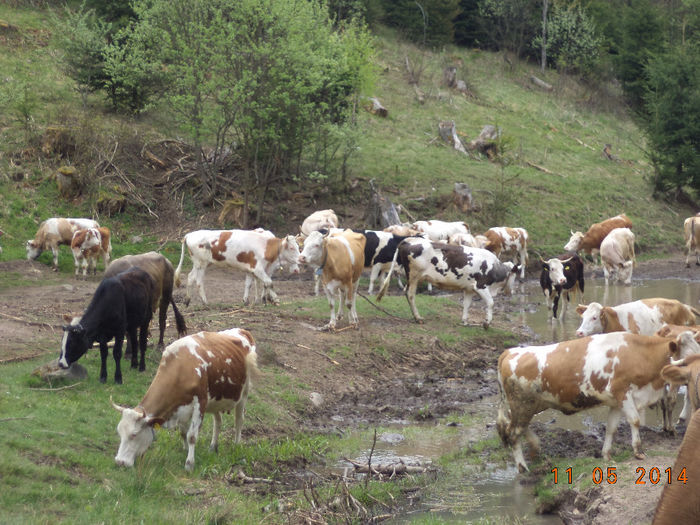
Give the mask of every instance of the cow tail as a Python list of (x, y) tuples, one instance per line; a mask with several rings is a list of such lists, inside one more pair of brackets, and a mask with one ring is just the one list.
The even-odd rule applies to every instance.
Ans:
[(184, 318), (181, 314), (176, 306), (174, 299), (171, 294), (170, 302), (172, 306), (175, 317), (176, 323), (177, 332), (179, 337), (183, 337), (187, 335), (187, 329), (186, 324)]
[(395, 266), (399, 249), (403, 241), (401, 241), (397, 246), (393, 257), (392, 262), (386, 277), (383, 282), (381, 287), (376, 297), (377, 302), (381, 301), (389, 286), (391, 277)]
[(258, 367), (257, 360), (257, 355), (254, 344), (251, 349), (248, 353), (245, 358), (246, 376), (246, 381), (250, 386), (253, 382), (257, 382), (261, 376), (261, 373)]
[(177, 267), (174, 276), (174, 283), (177, 288), (181, 286), (180, 276), (182, 265), (184, 258), (185, 249), (186, 241), (186, 236), (182, 238), (181, 252), (181, 256)]

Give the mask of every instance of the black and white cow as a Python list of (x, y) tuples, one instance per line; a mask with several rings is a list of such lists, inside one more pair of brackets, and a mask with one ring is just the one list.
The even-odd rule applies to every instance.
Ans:
[(422, 281), (427, 281), (441, 288), (463, 291), (463, 305), (462, 324), (467, 324), (468, 311), (474, 294), (478, 294), (486, 304), (487, 314), (483, 324), (486, 329), (492, 321), (494, 297), (501, 290), (509, 292), (517, 274), (519, 267), (511, 262), (501, 262), (496, 255), (484, 249), (432, 242), (426, 239), (410, 237), (400, 243), (388, 274), (377, 296), (377, 301), (382, 298), (387, 289), (394, 266), (397, 261), (404, 268), (408, 281), (406, 296), (416, 321), (420, 323), (423, 319), (418, 312), (415, 303), (415, 297), (418, 284)]
[[(85, 354), (95, 341), (99, 341), (101, 357), (100, 382), (105, 382), (107, 377), (106, 364), (108, 353), (107, 342), (114, 338), (113, 356), (115, 361), (115, 383), (122, 384), (122, 376), (120, 364), (124, 334), (128, 335), (132, 348), (136, 348), (137, 329), (141, 329), (138, 340), (140, 351), (139, 371), (145, 371), (145, 355), (149, 325), (153, 313), (152, 306), (156, 292), (156, 286), (150, 275), (139, 268), (135, 267), (113, 277), (105, 278), (99, 285), (82, 317), (75, 318), (65, 317), (70, 324), (65, 326), (59, 362), (60, 368), (67, 368)], [(137, 351), (132, 351), (131, 368), (137, 368)]]
[(400, 236), (384, 231), (362, 230), (353, 230), (363, 235), (366, 239), (364, 255), (364, 268), (371, 268), (370, 279), (368, 293), (372, 295), (374, 287), (374, 283), (383, 271), (385, 274), (391, 266), (397, 248), (400, 242), (407, 238), (406, 236)]
[(584, 291), (584, 269), (582, 259), (576, 254), (564, 254), (546, 261), (542, 260), (542, 269), (540, 277), (540, 283), (546, 299), (548, 309), (550, 306), (550, 297), (552, 300), (552, 317), (557, 319), (557, 312), (562, 293), (565, 293), (565, 300), (562, 305), (560, 321), (564, 317), (570, 297), (575, 297), (579, 291), (582, 295)]

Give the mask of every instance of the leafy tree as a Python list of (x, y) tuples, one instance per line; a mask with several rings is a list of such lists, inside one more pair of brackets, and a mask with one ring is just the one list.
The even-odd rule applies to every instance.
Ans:
[(459, 12), (459, 0), (384, 0), (384, 9), (385, 13), (384, 20), (388, 25), (399, 28), (405, 37), (431, 46), (437, 46), (452, 43), (454, 39), (454, 28), (453, 21)]
[(647, 91), (645, 95), (646, 115), (644, 126), (649, 139), (650, 157), (656, 169), (654, 188), (656, 193), (664, 193), (673, 190), (677, 191), (686, 185), (700, 193), (700, 45), (696, 43), (679, 47), (658, 55), (651, 59), (644, 70), (648, 76)]
[(93, 10), (100, 19), (112, 25), (115, 31), (126, 27), (129, 23), (135, 19), (135, 13), (131, 6), (131, 0), (85, 0), (85, 6), (89, 9)]
[(495, 49), (512, 51), (519, 57), (523, 57), (530, 43), (536, 35), (540, 33), (541, 23), (539, 16), (539, 0), (479, 0), (479, 12), (484, 24), (485, 31), (488, 36), (489, 42)]
[[(352, 23), (335, 32), (325, 5), (315, 1), (257, 0), (142, 0), (133, 4), (139, 19), (130, 36), (130, 44), (154, 73), (163, 72), (166, 88), (165, 97), (199, 152), (199, 178), (205, 190), (205, 204), (210, 204), (219, 190), (217, 182), (222, 159), (228, 150), (236, 152), (243, 161), (242, 173), (223, 173), (224, 178), (235, 179), (244, 194), (246, 208), (255, 202), (259, 222), (269, 187), (305, 176), (306, 154), (325, 126), (340, 126), (346, 119), (352, 99), (369, 76), (370, 39), (362, 27)], [(206, 149), (213, 146), (211, 155)]]
[(478, 47), (487, 43), (487, 39), (479, 13), (479, 0), (460, 0), (459, 5), (459, 13), (455, 18), (453, 22), (454, 28), (454, 40), (457, 45), (464, 46)]

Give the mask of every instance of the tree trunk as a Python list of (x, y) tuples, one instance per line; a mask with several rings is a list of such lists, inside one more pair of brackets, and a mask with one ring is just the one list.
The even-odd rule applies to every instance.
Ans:
[(369, 183), (372, 194), (367, 209), (365, 216), (366, 222), (370, 228), (378, 229), (382, 229), (394, 224), (400, 224), (401, 222), (398, 212), (394, 204), (387, 198), (382, 195), (379, 189), (375, 187), (375, 180), (371, 179)]
[(469, 187), (466, 183), (458, 183), (460, 182), (454, 184), (453, 197), (453, 202), (457, 208), (463, 213), (471, 212), (472, 206), (472, 195), (471, 191)]
[(451, 88), (455, 88), (457, 80), (456, 79), (457, 69), (453, 66), (447, 66), (443, 71), (443, 82), (446, 87)]
[(374, 97), (370, 97), (369, 100), (372, 104), (371, 107), (367, 108), (370, 113), (383, 117), (388, 117), (388, 111), (381, 103), (378, 99)]
[(541, 55), (541, 70), (544, 74), (546, 68), (547, 56), (546, 48), (547, 40), (547, 22), (548, 0), (543, 0), (542, 11), (542, 32)]

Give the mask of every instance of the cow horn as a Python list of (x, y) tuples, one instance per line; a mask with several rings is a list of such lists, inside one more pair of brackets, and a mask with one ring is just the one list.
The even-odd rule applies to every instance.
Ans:
[(574, 230), (570, 230), (571, 235), (574, 235), (576, 233), (572, 231)]
[(115, 409), (122, 413), (123, 413), (126, 408), (116, 404), (117, 403), (114, 403), (111, 394), (110, 396), (110, 402)]
[(573, 256), (570, 257), (564, 260), (561, 260), (562, 264), (570, 262), (573, 258)]

